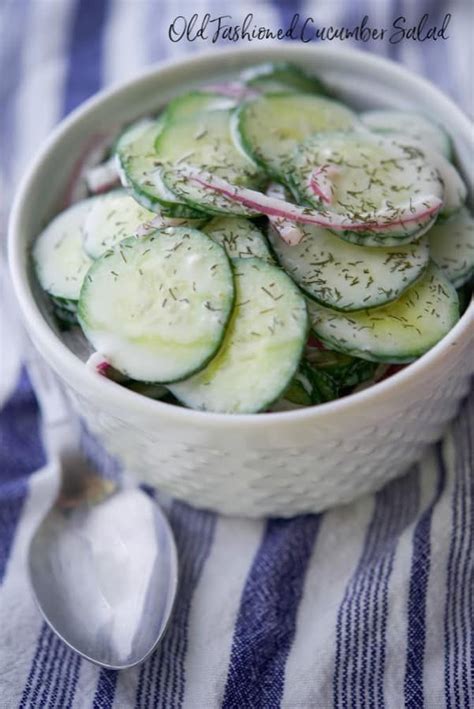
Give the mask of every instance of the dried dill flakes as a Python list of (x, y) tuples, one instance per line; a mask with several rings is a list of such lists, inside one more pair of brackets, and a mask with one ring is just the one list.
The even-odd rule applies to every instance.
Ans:
[[(350, 314), (333, 312), (321, 309), (314, 305), (310, 305), (310, 312), (315, 332), (332, 347), (368, 360), (396, 362), (410, 362), (431, 347), (449, 331), (458, 318), (456, 291), (435, 267), (431, 265), (425, 275), (397, 300), (381, 308), (365, 310)], [(348, 337), (352, 345), (346, 345)]]
[[(367, 134), (340, 134), (328, 135), (316, 134), (305, 141), (294, 150), (291, 160), (291, 170), (292, 180), (302, 200), (312, 203), (315, 208), (321, 208), (320, 196), (312, 191), (310, 178), (315, 165), (327, 165), (334, 169), (335, 177), (331, 188), (332, 202), (324, 208), (338, 214), (357, 224), (366, 226), (367, 232), (361, 226), (352, 232), (349, 225), (344, 237), (359, 244), (375, 245), (379, 242), (391, 246), (397, 239), (400, 243), (412, 241), (429, 220), (431, 203), (420, 198), (424, 195), (442, 198), (442, 191), (437, 180), (433, 180), (432, 167), (422, 151), (405, 147), (399, 140)], [(416, 215), (423, 208), (429, 213), (422, 219), (409, 219), (409, 215)], [(344, 180), (337, 180), (342, 173)], [(416, 195), (416, 205), (412, 200)]]
[(221, 310), (221, 308), (213, 306), (209, 301), (205, 301), (207, 302), (204, 302), (204, 306), (207, 310), (215, 312), (220, 312)]
[[(234, 276), (237, 271), (237, 300), (226, 338), (217, 358), (187, 382), (182, 382), (172, 386), (173, 393), (188, 406), (217, 411), (249, 413), (263, 409), (283, 390), (297, 367), (306, 338), (307, 318), (303, 298), (286, 274), (275, 266), (249, 259), (234, 260)], [(261, 307), (269, 297), (262, 288), (278, 297), (283, 296), (270, 308)]]
[[(273, 232), (269, 233), (270, 242), (282, 267), (309, 296), (324, 305), (346, 311), (361, 309), (365, 304), (376, 308), (400, 296), (413, 283), (421, 276), (428, 263), (429, 257), (429, 250), (426, 242), (389, 248), (373, 248), (365, 251), (359, 247), (348, 243), (327, 230), (305, 225), (303, 240), (296, 246), (288, 246)], [(363, 253), (366, 258), (359, 258)]]

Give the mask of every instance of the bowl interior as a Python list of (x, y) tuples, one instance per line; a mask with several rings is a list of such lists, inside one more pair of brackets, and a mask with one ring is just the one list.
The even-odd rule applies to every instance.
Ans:
[[(452, 137), (457, 163), (472, 193), (472, 142), (469, 122), (451, 102), (433, 87), (395, 64), (361, 52), (320, 47), (288, 46), (247, 50), (232, 50), (220, 53), (210, 53), (148, 71), (143, 77), (94, 98), (73, 114), (56, 130), (40, 152), (24, 182), (13, 211), (10, 253), (15, 285), (28, 321), (35, 321), (30, 333), (40, 346), (46, 341), (45, 325), (56, 336), (60, 334), (31, 271), (29, 254), (31, 242), (60, 207), (67, 182), (77, 160), (94, 135), (116, 133), (121, 125), (145, 114), (155, 112), (175, 95), (204, 82), (224, 79), (234, 75), (238, 70), (256, 63), (271, 61), (291, 61), (322, 77), (341, 99), (357, 110), (384, 107), (410, 109), (423, 112), (443, 125)], [(87, 355), (79, 348), (72, 348), (82, 360)], [(62, 347), (64, 358), (71, 355), (59, 341), (56, 346)]]

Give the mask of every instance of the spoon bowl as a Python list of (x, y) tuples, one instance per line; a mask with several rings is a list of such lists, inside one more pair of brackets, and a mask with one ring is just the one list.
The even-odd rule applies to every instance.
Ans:
[[(145, 493), (136, 488), (116, 491), (97, 502), (82, 501), (72, 506), (61, 496), (39, 526), (30, 546), (29, 561), (30, 580), (41, 611), (49, 625), (66, 644), (86, 659), (107, 668), (124, 669), (139, 664), (151, 654), (163, 636), (171, 615), (177, 584), (177, 565), (175, 545), (166, 519), (154, 501)], [(96, 477), (93, 488), (109, 487)]]
[(28, 369), (34, 383), (42, 414), (45, 444), (60, 480), (59, 494), (34, 534), (28, 551), (28, 569), (32, 588), (42, 614), (51, 628), (70, 648), (89, 661), (109, 669), (126, 669), (143, 662), (156, 648), (167, 628), (177, 590), (178, 575), (177, 554), (172, 532), (167, 520), (155, 500), (140, 488), (126, 486), (99, 475), (79, 449), (77, 419), (71, 415), (62, 391), (54, 375), (35, 355), (28, 361)]

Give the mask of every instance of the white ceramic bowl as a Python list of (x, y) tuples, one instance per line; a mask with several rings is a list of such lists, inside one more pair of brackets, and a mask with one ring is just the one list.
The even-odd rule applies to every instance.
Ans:
[(32, 164), (15, 200), (10, 223), (10, 261), (14, 287), (30, 334), (42, 356), (59, 375), (75, 406), (109, 451), (121, 459), (127, 468), (142, 479), (194, 505), (245, 516), (284, 515), (317, 511), (349, 500), (383, 485), (420, 457), (425, 446), (438, 438), (468, 389), (474, 362), (472, 356), (473, 304), (453, 330), (432, 350), (397, 375), (369, 389), (338, 401), (296, 411), (263, 415), (225, 415), (199, 412), (147, 399), (92, 373), (62, 342), (35, 287), (29, 266), (29, 246), (55, 210), (68, 173), (89, 136), (130, 120), (152, 110), (195, 83), (223, 77), (251, 64), (273, 60), (290, 60), (321, 76), (357, 109), (380, 107), (414, 108), (438, 119), (452, 135), (459, 164), (468, 180), (473, 161), (470, 123), (453, 103), (432, 86), (393, 63), (365, 53), (286, 44), (277, 47), (212, 53), (157, 66), (132, 82), (99, 94), (76, 111), (55, 130)]

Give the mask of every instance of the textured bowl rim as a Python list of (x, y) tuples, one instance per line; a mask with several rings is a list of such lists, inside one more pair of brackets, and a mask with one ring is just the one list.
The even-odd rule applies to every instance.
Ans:
[(259, 48), (238, 48), (203, 52), (195, 56), (155, 64), (131, 80), (101, 91), (82, 104), (57, 126), (40, 148), (20, 184), (12, 208), (9, 223), (8, 247), (10, 271), (14, 289), (26, 324), (38, 349), (52, 367), (77, 391), (90, 393), (98, 402), (106, 402), (124, 418), (128, 419), (136, 413), (147, 416), (166, 417), (168, 422), (194, 424), (227, 430), (244, 426), (265, 427), (313, 420), (315, 424), (346, 414), (356, 414), (361, 409), (374, 405), (397, 391), (397, 395), (410, 389), (420, 373), (436, 368), (448, 358), (450, 350), (461, 339), (468, 339), (474, 324), (474, 300), (454, 328), (438, 343), (420, 358), (396, 374), (364, 390), (333, 401), (292, 411), (252, 414), (229, 414), (200, 411), (172, 405), (137, 394), (94, 373), (71, 351), (53, 331), (43, 316), (32, 291), (22, 257), (24, 248), (19, 237), (22, 229), (22, 221), (31, 188), (37, 173), (56, 145), (71, 128), (109, 99), (126, 92), (133, 86), (149, 81), (154, 76), (214, 62), (217, 54), (237, 61), (254, 57), (255, 62), (279, 59), (296, 60), (313, 56), (364, 69), (373, 79), (390, 73), (391, 77), (410, 84), (413, 88), (445, 106), (451, 112), (451, 124), (456, 135), (471, 136), (471, 122), (453, 102), (429, 82), (392, 61), (360, 50), (318, 46), (272, 45)]

